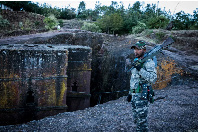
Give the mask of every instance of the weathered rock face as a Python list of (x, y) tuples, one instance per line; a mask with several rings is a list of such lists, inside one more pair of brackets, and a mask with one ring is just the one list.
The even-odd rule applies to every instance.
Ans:
[(172, 44), (168, 49), (163, 51), (163, 53), (167, 56), (168, 56), (180, 67), (188, 74), (197, 78), (198, 74), (198, 30), (188, 30), (172, 31), (168, 31), (162, 30), (159, 32), (163, 32), (165, 34), (164, 39), (170, 36), (174, 39), (175, 43)]
[[(119, 67), (124, 69), (124, 67), (117, 64), (118, 66), (116, 67), (115, 63), (118, 63), (118, 56), (109, 55), (111, 54), (107, 51), (107, 45), (102, 46), (102, 45), (105, 40), (109, 40), (114, 37), (104, 34), (99, 34), (77, 30), (69, 30), (69, 32), (57, 32), (53, 34), (44, 34), (43, 36), (39, 35), (29, 36), (20, 37), (19, 39), (5, 39), (0, 43), (23, 43), (30, 44), (28, 43), (41, 44), (55, 44), (59, 45), (62, 44), (80, 45), (87, 46), (91, 47), (93, 51), (92, 54), (92, 62), (91, 67), (92, 71), (91, 78), (91, 104), (93, 105), (97, 104), (99, 94), (96, 94), (96, 92), (107, 92), (107, 91), (111, 92), (111, 87), (113, 90), (118, 91), (118, 89), (114, 89), (115, 87), (118, 88), (118, 86), (114, 86), (117, 84), (113, 82), (113, 76), (113, 75), (110, 77), (111, 74), (116, 74), (115, 77), (116, 78), (121, 74), (121, 70), (120, 73), (117, 68)], [(107, 98), (104, 102), (114, 98), (115, 97), (119, 95), (113, 95), (115, 96)], [(120, 61), (120, 63), (124, 65), (124, 63), (121, 57)], [(122, 90), (126, 89), (122, 85)], [(116, 79), (115, 80), (115, 82), (119, 82)], [(107, 71), (110, 69), (109, 73)], [(112, 68), (115, 67), (114, 69)]]
[(83, 109), (90, 107), (90, 96), (91, 98), (90, 89), (91, 71), (92, 71), (91, 67), (92, 55), (92, 51), (90, 47), (77, 46), (77, 48), (69, 48), (68, 51), (69, 52), (68, 59), (68, 64), (67, 73), (68, 77), (67, 84), (67, 101), (68, 111), (82, 110)]
[[(133, 52), (130, 48), (132, 43), (136, 42), (138, 40), (122, 37), (118, 37), (110, 35), (93, 33), (79, 30), (71, 30), (69, 29), (62, 32), (57, 32), (40, 34), (30, 35), (13, 38), (1, 40), (0, 43), (23, 43), (30, 44), (28, 43), (41, 44), (62, 44), (81, 45), (88, 46), (92, 48), (91, 76), (90, 93), (91, 91), (91, 106), (92, 106), (98, 103), (102, 103), (116, 98), (122, 95), (127, 95), (126, 90), (129, 90), (129, 81), (130, 73), (126, 73), (127, 68), (125, 64), (126, 58), (134, 58)], [(175, 42), (172, 47), (167, 50), (163, 51), (164, 55), (160, 54), (157, 56), (158, 62), (158, 68), (157, 66), (158, 74), (158, 80), (154, 87), (159, 89), (167, 86), (171, 81), (175, 80), (174, 75), (195, 75), (197, 78), (197, 69), (194, 68), (198, 63), (198, 57), (195, 53), (197, 53), (197, 45), (195, 40), (194, 43), (189, 43), (188, 46), (183, 45), (177, 40), (178, 36), (175, 36)], [(193, 47), (194, 52), (187, 52), (187, 47)], [(182, 45), (184, 48), (180, 50), (176, 50), (178, 45)], [(149, 50), (154, 46), (150, 44), (147, 50)], [(185, 52), (188, 55), (184, 55)], [(183, 61), (182, 58), (186, 58)], [(193, 32), (189, 33), (192, 34)]]
[(67, 111), (66, 100), (66, 95), (67, 75), (66, 75), (68, 55), (68, 51), (65, 49), (57, 47), (52, 48), (47, 46), (41, 45), (16, 45), (0, 45), (0, 62), (0, 97), (1, 95), (0, 104), (0, 123), (1, 125), (17, 123), (38, 119), (61, 112)]
[[(40, 119), (44, 117), (57, 114), (62, 112), (78, 110), (86, 108), (90, 106), (90, 90), (91, 68), (91, 57), (92, 51), (90, 47), (84, 46), (62, 45), (54, 45), (50, 44), (46, 45), (42, 44), (2, 44), (0, 47), (0, 96), (1, 94), (0, 103), (0, 125), (4, 125), (21, 123), (32, 120), (36, 119)], [(12, 117), (16, 117), (13, 120)]]

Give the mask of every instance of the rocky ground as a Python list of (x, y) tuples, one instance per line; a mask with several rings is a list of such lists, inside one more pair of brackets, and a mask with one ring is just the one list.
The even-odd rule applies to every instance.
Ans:
[[(67, 112), (59, 114), (55, 116), (47, 117), (38, 121), (34, 120), (25, 124), (14, 125), (4, 126), (0, 126), (0, 131), (24, 131), (22, 132), (31, 131), (54, 131), (78, 132), (82, 131), (89, 132), (97, 132), (101, 131), (110, 132), (119, 132), (123, 131), (128, 132), (135, 131), (135, 125), (133, 122), (132, 111), (131, 104), (126, 101), (126, 97), (124, 96), (117, 100), (112, 101), (82, 110), (71, 112)], [(149, 109), (148, 120), (149, 124), (150, 132), (198, 132), (198, 85), (197, 81), (187, 79), (179, 80), (178, 86), (173, 84), (169, 86), (164, 89), (155, 91), (156, 95), (155, 97), (156, 101), (152, 104), (150, 104)]]

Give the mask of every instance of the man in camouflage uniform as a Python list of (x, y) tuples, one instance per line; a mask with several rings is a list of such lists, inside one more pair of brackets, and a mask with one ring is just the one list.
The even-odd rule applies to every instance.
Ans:
[(133, 110), (134, 122), (137, 126), (136, 131), (139, 132), (147, 132), (148, 130), (147, 118), (148, 108), (148, 88), (152, 86), (150, 85), (155, 82), (157, 78), (157, 73), (155, 65), (155, 63), (152, 59), (148, 59), (147, 61), (143, 63), (138, 63), (140, 62), (138, 60), (142, 58), (144, 55), (146, 51), (146, 43), (143, 41), (139, 41), (130, 48), (133, 49), (134, 49), (134, 53), (136, 57), (136, 58), (133, 60), (138, 62), (135, 66), (136, 67), (131, 70), (131, 73), (130, 85), (129, 98), (131, 95), (131, 101)]

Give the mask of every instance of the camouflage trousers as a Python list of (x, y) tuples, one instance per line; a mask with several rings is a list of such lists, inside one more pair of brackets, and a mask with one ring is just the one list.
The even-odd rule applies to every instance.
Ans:
[(141, 93), (137, 93), (134, 95), (132, 95), (132, 104), (133, 112), (134, 122), (136, 125), (137, 126), (136, 131), (139, 132), (148, 132), (148, 124), (147, 120), (148, 108), (148, 100), (145, 100), (141, 99)]

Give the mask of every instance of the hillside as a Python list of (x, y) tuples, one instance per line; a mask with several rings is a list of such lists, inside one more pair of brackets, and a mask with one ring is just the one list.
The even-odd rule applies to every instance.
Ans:
[(2, 10), (0, 12), (0, 16), (3, 17), (1, 18), (7, 21), (7, 25), (6, 23), (2, 21), (1, 25), (0, 34), (0, 38), (3, 38), (13, 36), (18, 36), (22, 35), (33, 34), (42, 32), (46, 32), (47, 30), (46, 28), (45, 30), (45, 25), (43, 21), (44, 21), (45, 17), (39, 14), (34, 13), (30, 12), (20, 11)]

